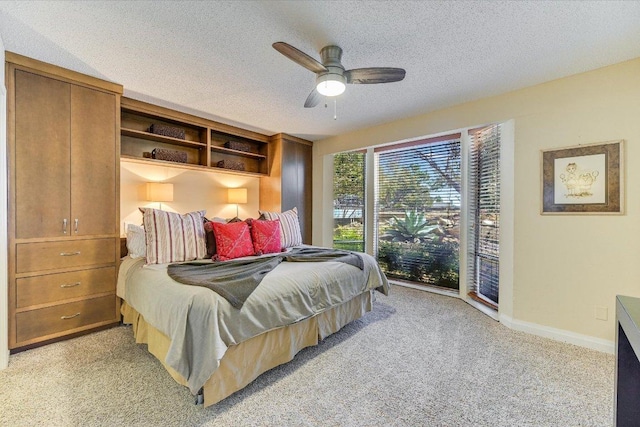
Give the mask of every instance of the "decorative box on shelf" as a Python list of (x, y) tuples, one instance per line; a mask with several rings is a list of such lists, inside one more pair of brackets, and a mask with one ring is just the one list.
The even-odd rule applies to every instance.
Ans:
[(217, 167), (222, 168), (236, 170), (241, 171), (245, 171), (245, 166), (244, 162), (239, 161), (235, 160), (231, 160), (225, 159), (226, 160), (221, 160), (217, 162)]
[(171, 137), (179, 139), (185, 139), (185, 130), (180, 128), (159, 124), (151, 124), (150, 129), (149, 127), (149, 132), (154, 134), (159, 135)]
[(151, 156), (155, 159), (183, 163), (187, 163), (187, 153), (182, 151), (159, 148), (157, 148), (152, 151)]
[(229, 141), (224, 144), (224, 147), (235, 150), (246, 152), (250, 152), (251, 150), (251, 146), (250, 144), (246, 142), (233, 141)]

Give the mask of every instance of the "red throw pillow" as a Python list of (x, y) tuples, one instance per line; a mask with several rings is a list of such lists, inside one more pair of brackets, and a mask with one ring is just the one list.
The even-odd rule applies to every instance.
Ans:
[(253, 242), (253, 247), (256, 255), (281, 252), (282, 249), (281, 240), (280, 220), (254, 220), (250, 223), (251, 227), (251, 235)]
[(223, 261), (245, 256), (254, 255), (254, 251), (248, 224), (242, 220), (242, 222), (228, 223), (226, 224), (213, 222), (212, 225), (216, 242), (217, 255), (213, 257)]

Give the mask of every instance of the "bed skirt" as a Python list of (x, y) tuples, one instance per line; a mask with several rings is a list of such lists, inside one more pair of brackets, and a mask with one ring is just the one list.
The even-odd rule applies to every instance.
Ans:
[[(307, 347), (317, 345), (319, 341), (336, 332), (348, 323), (361, 317), (372, 309), (373, 299), (373, 291), (367, 291), (342, 304), (299, 322), (263, 333), (239, 344), (229, 347), (222, 359), (218, 368), (204, 385), (204, 406), (210, 406), (220, 401), (246, 386), (263, 373), (277, 366), (291, 361), (298, 352)], [(164, 363), (171, 342), (169, 338), (150, 324), (134, 309), (122, 300), (121, 311), (123, 318), (123, 323), (132, 325), (133, 333), (137, 343), (147, 344), (149, 352), (157, 358), (178, 383), (186, 386), (186, 380), (173, 369)]]

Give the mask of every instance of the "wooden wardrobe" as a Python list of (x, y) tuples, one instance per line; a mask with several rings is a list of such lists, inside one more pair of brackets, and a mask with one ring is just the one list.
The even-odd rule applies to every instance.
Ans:
[(16, 349), (118, 322), (120, 317), (115, 291), (119, 254), (119, 131), (121, 86), (8, 52), (6, 56), (6, 75), (8, 94), (8, 107), (9, 219), (8, 223), (9, 253), (9, 349)]
[(289, 135), (281, 133), (272, 136), (269, 145), (269, 176), (260, 178), (260, 210), (282, 212), (297, 207), (303, 243), (311, 244), (312, 236), (312, 142)]

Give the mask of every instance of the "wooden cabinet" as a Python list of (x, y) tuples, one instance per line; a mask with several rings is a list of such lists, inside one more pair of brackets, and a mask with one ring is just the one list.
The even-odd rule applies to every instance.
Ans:
[(119, 254), (119, 129), (121, 86), (7, 52), (6, 73), (8, 96), (9, 224), (9, 348), (14, 349), (119, 321), (118, 304), (115, 294), (115, 279)]
[[(268, 136), (154, 105), (122, 97), (121, 126), (121, 160), (128, 161), (161, 164), (185, 168), (257, 176), (268, 175)], [(153, 152), (160, 149), (180, 152), (184, 160), (180, 162), (158, 158)], [(179, 137), (151, 132), (152, 126), (170, 127)]]
[(115, 195), (117, 190), (114, 185), (107, 186), (102, 183), (115, 183), (116, 152), (105, 148), (114, 146), (116, 122), (114, 112), (115, 95), (78, 86), (23, 70), (15, 69), (15, 137), (17, 142), (15, 146), (16, 224), (16, 238), (34, 238), (59, 237), (63, 234), (84, 235), (112, 233), (116, 226)]
[(32, 238), (59, 237), (63, 229), (63, 219), (67, 221), (67, 232), (70, 218), (70, 131), (69, 123), (70, 105), (70, 87), (68, 83), (21, 70), (15, 69), (15, 154), (9, 160), (14, 162), (15, 180), (15, 238)]
[(284, 134), (278, 134), (273, 136), (269, 145), (270, 172), (268, 177), (261, 178), (260, 187), (260, 210), (267, 211), (285, 211), (296, 207), (298, 211), (303, 242), (309, 244), (311, 243), (312, 225), (312, 143), (308, 141)]
[(116, 175), (119, 168), (119, 154), (117, 150), (117, 118), (119, 113), (116, 108), (117, 102), (116, 95), (83, 87), (72, 85), (71, 90), (71, 182), (71, 232), (78, 236), (110, 234), (119, 229), (117, 208), (119, 204), (113, 202), (119, 199), (119, 189), (116, 185), (117, 181)]

